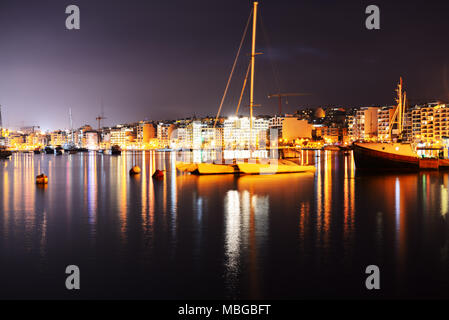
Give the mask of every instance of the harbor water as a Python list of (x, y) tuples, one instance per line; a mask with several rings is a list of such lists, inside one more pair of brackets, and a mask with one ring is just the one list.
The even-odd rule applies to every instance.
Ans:
[[(427, 171), (416, 173), (361, 173), (356, 170), (352, 155), (334, 151), (304, 151), (302, 160), (317, 165), (316, 173), (249, 176), (220, 175), (212, 176), (198, 176), (178, 173), (174, 165), (179, 158), (192, 158), (191, 154), (175, 156), (174, 152), (124, 152), (118, 156), (84, 153), (60, 156), (15, 153), (10, 160), (0, 160), (0, 298), (74, 298), (215, 299), (397, 298), (449, 298), (449, 172)], [(67, 265), (78, 265), (81, 276), (81, 290), (69, 291), (65, 286)], [(365, 268), (376, 264), (380, 270), (381, 290), (367, 290)], [(35, 177), (42, 172), (48, 176), (48, 185), (35, 185)], [(165, 170), (163, 179), (152, 179), (152, 174), (156, 169)], [(129, 171), (135, 164), (142, 168), (141, 174), (130, 176)]]

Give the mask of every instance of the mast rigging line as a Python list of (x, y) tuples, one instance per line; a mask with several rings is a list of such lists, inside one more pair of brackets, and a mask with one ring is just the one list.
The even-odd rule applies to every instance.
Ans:
[(215, 119), (214, 124), (214, 129), (216, 126), (216, 124), (220, 115), (223, 104), (228, 91), (231, 80), (239, 57), (248, 29), (254, 9), (252, 9), (250, 14), (245, 28), (243, 34), (233, 65), (231, 71), (230, 75), (228, 79), (222, 99)]
[(251, 67), (251, 64), (249, 64), (247, 70), (246, 75), (244, 80), (243, 85), (240, 96), (238, 104), (236, 111), (235, 116), (237, 116), (239, 111), (242, 100), (246, 86), (246, 85), (248, 78)]

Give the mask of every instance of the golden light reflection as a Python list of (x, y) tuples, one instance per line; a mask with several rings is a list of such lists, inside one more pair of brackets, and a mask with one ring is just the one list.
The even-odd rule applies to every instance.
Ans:
[(448, 212), (449, 205), (448, 186), (448, 179), (449, 175), (447, 174), (445, 174), (443, 180), (443, 182), (440, 186), (440, 202), (441, 206), (440, 209), (441, 215), (446, 216)]
[(345, 157), (344, 162), (344, 188), (343, 192), (344, 200), (343, 198), (344, 206), (344, 243), (345, 253), (347, 257), (351, 257), (352, 247), (353, 249), (352, 242), (354, 238), (355, 216), (355, 194), (354, 161), (351, 153), (351, 157)]
[(226, 193), (224, 202), (225, 214), (225, 254), (226, 258), (225, 265), (225, 278), (227, 289), (233, 292), (239, 282), (239, 278), (242, 271), (243, 264), (247, 261), (250, 272), (250, 294), (252, 298), (257, 298), (259, 293), (260, 276), (258, 271), (259, 257), (259, 248), (262, 247), (268, 235), (268, 225), (269, 197), (266, 195), (257, 195), (248, 190), (239, 188), (239, 190), (230, 190)]

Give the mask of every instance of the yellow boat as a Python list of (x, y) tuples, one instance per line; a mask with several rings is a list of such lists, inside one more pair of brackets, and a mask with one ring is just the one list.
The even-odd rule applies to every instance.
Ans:
[(197, 164), (195, 163), (189, 163), (179, 162), (177, 163), (176, 164), (176, 168), (178, 171), (185, 172), (190, 173), (188, 172), (193, 172), (193, 171), (197, 170)]
[(238, 163), (237, 165), (240, 173), (245, 174), (271, 174), (292, 173), (311, 172), (315, 172), (316, 170), (315, 166), (307, 165), (299, 165), (294, 163), (284, 162), (272, 163), (268, 164), (258, 163)]
[(193, 173), (202, 175), (217, 174), (233, 174), (238, 173), (235, 166), (233, 165), (221, 164), (201, 163), (197, 163), (197, 168)]
[(198, 163), (186, 163), (180, 162), (175, 165), (178, 171), (200, 175), (232, 174), (272, 174), (289, 173), (312, 172), (316, 170), (315, 166), (309, 165), (299, 165), (291, 161), (282, 160), (272, 163), (237, 163), (236, 165), (228, 164)]

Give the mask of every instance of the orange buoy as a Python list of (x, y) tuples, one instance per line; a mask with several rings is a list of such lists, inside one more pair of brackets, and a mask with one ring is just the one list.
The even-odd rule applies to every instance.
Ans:
[(36, 184), (47, 184), (48, 182), (48, 178), (45, 174), (41, 174), (36, 177)]
[(129, 175), (133, 175), (140, 174), (141, 172), (141, 168), (139, 166), (136, 166), (132, 167), (129, 173), (131, 174)]
[(153, 176), (153, 178), (160, 179), (161, 179), (165, 176), (164, 175), (163, 171), (157, 169), (154, 173)]

